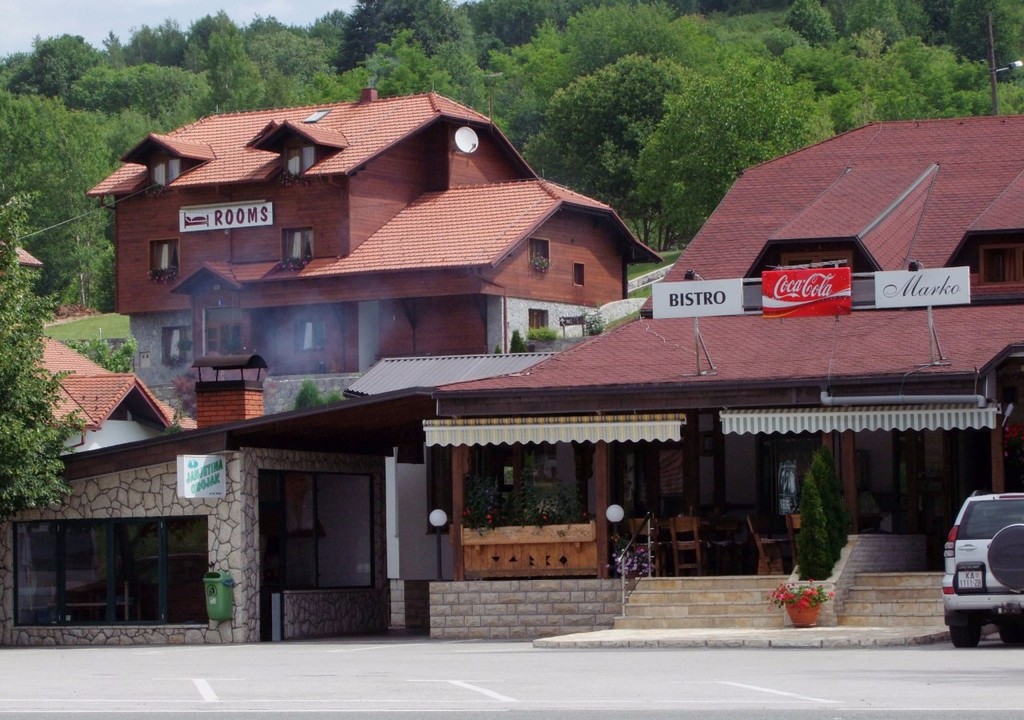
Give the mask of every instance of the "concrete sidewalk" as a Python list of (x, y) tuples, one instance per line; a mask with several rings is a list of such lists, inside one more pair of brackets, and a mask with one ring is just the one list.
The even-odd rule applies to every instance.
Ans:
[(806, 628), (758, 629), (679, 629), (605, 630), (552, 637), (535, 640), (533, 646), (539, 648), (621, 648), (626, 647), (649, 648), (844, 648), (910, 646), (949, 642), (948, 630), (944, 625), (915, 627), (864, 627), (842, 626)]

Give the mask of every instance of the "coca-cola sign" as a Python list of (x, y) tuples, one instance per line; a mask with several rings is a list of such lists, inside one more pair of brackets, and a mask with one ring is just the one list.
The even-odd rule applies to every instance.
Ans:
[(828, 268), (788, 268), (762, 272), (762, 315), (767, 318), (826, 316), (850, 314), (852, 307), (852, 274), (848, 267)]

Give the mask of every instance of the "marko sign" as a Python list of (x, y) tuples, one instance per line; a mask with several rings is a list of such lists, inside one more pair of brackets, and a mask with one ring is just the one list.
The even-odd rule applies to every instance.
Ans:
[(676, 318), (733, 315), (743, 314), (743, 279), (673, 282), (668, 283), (664, 282), (653, 284), (653, 318)]
[(183, 233), (188, 232), (231, 229), (258, 226), (273, 225), (273, 203), (268, 201), (253, 201), (247, 202), (202, 206), (182, 207), (179, 211), (179, 231)]
[(787, 268), (762, 272), (762, 312), (764, 318), (776, 318), (849, 315), (852, 309), (852, 273), (849, 267), (831, 267), (827, 268)]
[(917, 271), (879, 271), (874, 274), (875, 292), (875, 307), (879, 309), (966, 304), (970, 304), (970, 267), (962, 267), (921, 269)]
[(179, 455), (177, 459), (177, 486), (178, 496), (182, 498), (225, 498), (227, 484), (226, 475), (226, 465), (224, 457), (220, 455)]

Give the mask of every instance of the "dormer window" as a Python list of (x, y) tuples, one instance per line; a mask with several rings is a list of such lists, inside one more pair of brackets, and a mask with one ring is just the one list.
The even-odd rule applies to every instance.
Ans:
[(181, 158), (163, 156), (155, 158), (150, 166), (150, 177), (153, 184), (160, 186), (165, 186), (181, 175)]
[(982, 284), (1010, 284), (1024, 282), (1024, 245), (1013, 244), (981, 245), (979, 254), (980, 262), (980, 280)]
[(301, 146), (291, 146), (284, 149), (284, 158), (285, 172), (292, 175), (300, 175), (311, 167), (315, 163), (316, 157), (315, 145), (303, 145)]

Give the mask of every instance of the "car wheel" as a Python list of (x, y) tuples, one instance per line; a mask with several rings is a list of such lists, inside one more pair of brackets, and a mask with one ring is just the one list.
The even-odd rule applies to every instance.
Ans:
[(976, 647), (980, 641), (981, 631), (981, 625), (976, 622), (968, 622), (968, 624), (963, 626), (948, 626), (951, 641), (955, 648), (967, 648)]
[(999, 625), (998, 630), (1000, 640), (1005, 644), (1015, 645), (1016, 644), (1024, 644), (1024, 626), (1013, 624), (1011, 625)]

